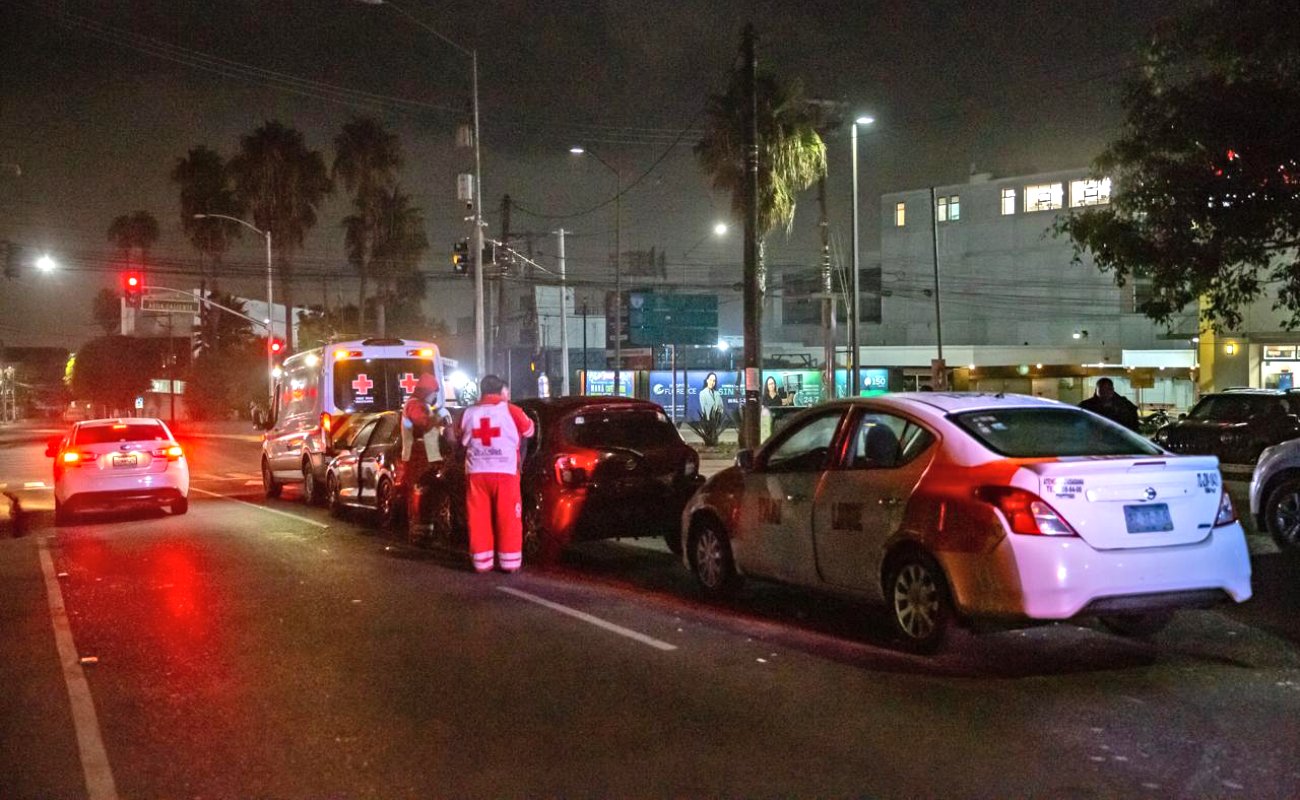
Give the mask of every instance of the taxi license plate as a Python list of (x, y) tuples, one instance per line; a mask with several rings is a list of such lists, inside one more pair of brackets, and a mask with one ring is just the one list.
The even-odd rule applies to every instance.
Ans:
[(1124, 505), (1124, 513), (1128, 533), (1133, 534), (1173, 531), (1173, 527), (1168, 505), (1163, 503), (1144, 505)]
[(137, 462), (135, 455), (114, 455), (112, 459), (112, 466), (115, 468), (126, 468), (135, 467)]

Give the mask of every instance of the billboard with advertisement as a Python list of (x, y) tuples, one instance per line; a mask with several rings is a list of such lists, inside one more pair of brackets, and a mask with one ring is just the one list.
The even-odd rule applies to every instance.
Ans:
[[(590, 371), (585, 374), (584, 383), (584, 394), (591, 395), (614, 395), (614, 378), (615, 374), (613, 370), (606, 371)], [(633, 389), (635, 372), (625, 370), (620, 373), (621, 396), (629, 397), (633, 396)]]
[[(726, 413), (739, 413), (743, 402), (742, 372), (736, 371), (688, 370), (676, 372), (676, 390), (675, 407), (671, 371), (652, 371), (648, 373), (648, 399), (662, 406), (669, 415), (678, 421), (695, 421), (701, 418), (702, 394), (704, 407), (718, 406)], [(819, 371), (799, 370), (764, 370), (764, 384), (769, 377), (793, 399), (792, 406), (810, 406), (822, 400), (822, 377)], [(713, 393), (704, 393), (711, 375), (714, 379)]]
[[(859, 396), (871, 396), (885, 393), (889, 391), (889, 370), (884, 368), (860, 368), (859, 373), (861, 386), (860, 387)], [(848, 370), (836, 370), (836, 397), (847, 397), (846, 387), (848, 382)]]

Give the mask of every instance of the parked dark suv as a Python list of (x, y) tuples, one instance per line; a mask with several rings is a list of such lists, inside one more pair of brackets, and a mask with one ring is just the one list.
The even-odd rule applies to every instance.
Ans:
[[(548, 400), (523, 400), (519, 404), (534, 420), (538, 434), (528, 443), (521, 471), (526, 560), (551, 560), (569, 542), (605, 538), (663, 537), (675, 551), (679, 546), (680, 516), (687, 501), (703, 481), (698, 475), (698, 454), (683, 441), (660, 407), (647, 401), (614, 397), (565, 397)], [(464, 513), (465, 479), (462, 459), (457, 454), (438, 463), (421, 488), (420, 519), (411, 521), (415, 531), (456, 547), (467, 540)]]
[(1300, 436), (1300, 394), (1273, 390), (1230, 390), (1203, 396), (1184, 418), (1157, 431), (1153, 438), (1155, 442), (1175, 453), (1217, 455), (1221, 463), (1254, 465), (1265, 448)]

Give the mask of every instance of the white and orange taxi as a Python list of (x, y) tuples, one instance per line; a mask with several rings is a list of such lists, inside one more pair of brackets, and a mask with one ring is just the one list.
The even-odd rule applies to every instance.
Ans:
[(67, 524), (78, 511), (109, 510), (138, 505), (168, 506), (173, 514), (184, 514), (188, 511), (189, 469), (183, 450), (165, 424), (159, 419), (127, 418), (93, 420), (76, 423), (66, 436), (57, 437), (49, 442), (46, 455), (54, 459), (53, 469), (56, 524)]
[(757, 452), (741, 451), (736, 466), (714, 476), (687, 505), (683, 517), (683, 559), (706, 590), (722, 593), (747, 575), (883, 601), (903, 645), (922, 651), (937, 649), (951, 624), (982, 618), (1056, 620), (1093, 615), (1119, 634), (1146, 635), (1162, 629), (1176, 609), (1247, 600), (1251, 594), (1251, 569), (1245, 539), (1213, 456), (1178, 456), (1090, 412), (1043, 398), (965, 393), (914, 393), (832, 402), (801, 412)]

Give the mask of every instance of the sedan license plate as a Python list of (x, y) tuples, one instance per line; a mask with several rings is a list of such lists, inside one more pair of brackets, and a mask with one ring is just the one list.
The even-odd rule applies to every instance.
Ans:
[(117, 455), (115, 454), (112, 459), (112, 464), (114, 468), (128, 468), (135, 467), (137, 463), (135, 455)]
[(1144, 505), (1124, 505), (1124, 513), (1128, 533), (1133, 534), (1173, 531), (1173, 526), (1168, 505), (1163, 503)]

